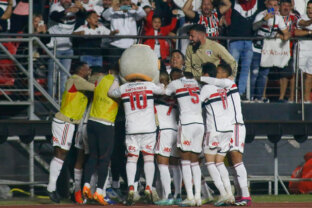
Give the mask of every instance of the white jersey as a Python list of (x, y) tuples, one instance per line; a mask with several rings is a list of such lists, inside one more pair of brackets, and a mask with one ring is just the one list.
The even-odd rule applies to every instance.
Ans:
[(157, 116), (158, 117), (159, 127), (160, 130), (169, 129), (177, 130), (177, 113), (176, 104), (175, 100), (168, 98), (170, 99), (159, 99), (155, 100), (155, 104)]
[(153, 94), (164, 94), (164, 89), (151, 82), (133, 82), (124, 84), (119, 87), (120, 96), (122, 99), (125, 111), (126, 123), (126, 134), (133, 134), (152, 133), (156, 131), (155, 115), (154, 110), (154, 100)]
[(203, 124), (202, 112), (201, 103), (199, 96), (200, 90), (199, 86), (196, 80), (194, 79), (188, 79), (184, 77), (183, 78), (176, 80), (172, 81), (167, 87), (166, 92), (166, 94), (170, 96), (170, 95), (175, 94), (179, 105), (180, 117), (179, 115), (180, 123), (183, 125), (193, 123), (198, 123)]
[[(310, 56), (311, 57), (312, 40), (300, 40), (299, 43), (299, 51), (300, 55), (302, 54), (306, 54)], [(297, 21), (297, 25), (298, 29), (309, 30), (307, 31), (312, 31), (312, 24), (309, 24), (311, 25), (305, 27), (301, 27), (300, 28), (299, 23), (301, 20), (308, 21), (311, 19), (305, 14), (303, 15), (302, 15), (300, 19)]]
[(212, 85), (206, 84), (208, 85), (204, 85), (202, 89), (200, 94), (200, 98), (204, 105), (206, 110), (206, 131), (208, 132), (213, 130), (219, 132), (232, 132), (233, 127), (231, 122), (233, 117), (231, 111), (229, 107), (229, 100), (227, 94), (228, 91), (224, 88), (222, 88)]
[(90, 1), (86, 4), (82, 2), (82, 5), (87, 12), (90, 11), (94, 11), (96, 12), (98, 16), (102, 16), (101, 15), (104, 9), (103, 6), (100, 6), (95, 3), (97, 2), (94, 2)]
[(228, 93), (229, 107), (231, 111), (233, 117), (232, 122), (232, 124), (244, 124), (242, 112), (240, 95), (236, 84), (233, 81), (232, 87), (228, 89)]
[(79, 32), (84, 31), (84, 35), (108, 35), (110, 34), (110, 30), (101, 24), (100, 24), (94, 29), (90, 28), (87, 24), (83, 25), (82, 25), (73, 32)]

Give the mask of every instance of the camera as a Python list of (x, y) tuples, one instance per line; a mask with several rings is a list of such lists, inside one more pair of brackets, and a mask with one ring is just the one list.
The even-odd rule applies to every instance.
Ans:
[(270, 8), (266, 11), (268, 11), (268, 13), (274, 13), (275, 9), (274, 11), (274, 8)]
[(120, 5), (120, 10), (125, 11), (127, 11), (131, 9), (131, 6), (127, 5), (122, 5), (121, 7)]

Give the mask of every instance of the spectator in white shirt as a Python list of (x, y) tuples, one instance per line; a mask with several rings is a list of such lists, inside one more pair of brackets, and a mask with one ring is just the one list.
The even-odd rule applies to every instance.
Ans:
[[(87, 39), (83, 41), (79, 41), (79, 45), (81, 48), (80, 52), (81, 50), (82, 55), (80, 58), (81, 61), (85, 62), (90, 66), (102, 66), (103, 60), (100, 49), (101, 42), (101, 38), (93, 38), (91, 39)], [(73, 32), (73, 34), (86, 35), (113, 35), (119, 32), (117, 31), (119, 30), (112, 31), (112, 32), (104, 26), (103, 25), (98, 23), (98, 17), (96, 12), (94, 11), (90, 11), (88, 12), (87, 13), (87, 19), (86, 17), (87, 24), (81, 26)]]
[[(103, 18), (111, 22), (111, 30), (119, 30), (119, 35), (138, 35), (137, 29), (137, 25), (136, 21), (140, 20), (146, 16), (146, 14), (142, 8), (136, 5), (129, 0), (121, 0), (119, 4), (113, 1), (112, 7), (106, 10), (103, 14)], [(114, 39), (114, 41), (110, 43), (110, 49), (111, 47), (110, 53), (112, 62), (118, 60), (123, 51), (128, 48), (135, 43), (136, 39), (126, 39)]]

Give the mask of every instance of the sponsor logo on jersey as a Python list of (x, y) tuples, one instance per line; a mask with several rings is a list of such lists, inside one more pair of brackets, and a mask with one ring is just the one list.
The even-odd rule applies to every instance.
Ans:
[(152, 146), (150, 145), (146, 145), (145, 148), (151, 150), (152, 150)]
[(213, 50), (206, 50), (206, 54), (209, 56), (211, 56), (213, 52), (211, 51)]
[(129, 153), (131, 151), (136, 151), (136, 148), (133, 146), (129, 146), (128, 149)]
[(166, 147), (162, 150), (165, 152), (171, 152), (171, 148), (167, 147)]
[(219, 143), (218, 142), (214, 142), (213, 141), (212, 146), (218, 146)]
[(183, 142), (183, 145), (190, 146), (191, 145), (191, 141), (189, 141), (187, 140)]

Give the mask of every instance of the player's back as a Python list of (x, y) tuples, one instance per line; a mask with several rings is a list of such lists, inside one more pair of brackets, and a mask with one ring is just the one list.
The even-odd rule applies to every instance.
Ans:
[(153, 94), (158, 90), (156, 84), (149, 82), (132, 82), (124, 84), (120, 87), (121, 95), (124, 107), (126, 120), (126, 134), (134, 134), (147, 133), (151, 133), (156, 131), (155, 117), (154, 112), (154, 101)]
[(214, 130), (218, 132), (225, 132), (232, 131), (232, 127), (231, 123), (232, 119), (232, 113), (229, 104), (230, 101), (227, 95), (228, 90), (223, 88), (215, 87), (217, 86), (206, 84), (208, 85), (204, 85), (201, 91), (201, 99), (203, 102), (207, 114), (206, 117), (206, 123), (207, 131)]
[(180, 114), (179, 118), (181, 123), (182, 124), (199, 123), (203, 123), (201, 104), (201, 102), (199, 98), (200, 90), (198, 83), (195, 79), (188, 79), (183, 77), (183, 78), (176, 80), (172, 81), (168, 86), (166, 90), (166, 94), (169, 95), (172, 93), (175, 93), (178, 102)]
[(155, 104), (157, 115), (159, 126), (159, 128), (160, 130), (165, 129), (172, 129), (177, 130), (177, 108), (175, 99), (170, 98), (166, 97), (168, 98), (161, 97), (161, 98), (155, 100)]
[(233, 117), (232, 118), (232, 124), (241, 123), (239, 124), (244, 124), (241, 105), (241, 100), (239, 92), (236, 84), (233, 81), (233, 85), (227, 90), (229, 90), (228, 95), (229, 103), (229, 107), (231, 111)]

